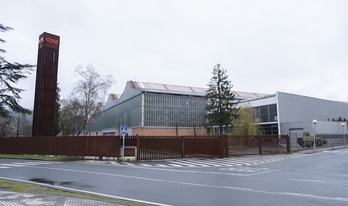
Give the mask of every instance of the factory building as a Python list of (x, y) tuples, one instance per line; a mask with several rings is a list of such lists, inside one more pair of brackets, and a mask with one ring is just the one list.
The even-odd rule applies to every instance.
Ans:
[[(119, 95), (110, 94), (106, 103), (100, 103), (98, 113), (87, 126), (89, 135), (118, 135), (121, 126), (128, 126), (130, 135), (141, 135), (145, 136), (168, 135), (176, 136), (185, 135), (205, 135), (207, 130), (203, 127), (206, 122), (206, 100), (205, 96), (207, 88), (203, 88), (163, 84), (132, 81), (128, 81), (123, 93)], [(346, 119), (348, 116), (348, 103), (344, 102), (334, 101), (299, 95), (280, 92), (273, 94), (265, 94), (234, 91), (236, 99), (240, 101), (240, 106), (245, 106), (253, 108), (253, 114), (254, 122), (260, 126), (264, 134), (283, 135), (290, 135), (292, 146), (296, 146), (298, 138), (302, 138), (305, 132), (313, 133), (315, 128), (317, 134), (343, 134), (347, 132), (347, 123), (343, 127), (343, 122), (333, 121), (333, 119), (338, 120), (339, 118)], [(313, 126), (312, 120), (318, 120), (317, 124)]]
[[(259, 124), (266, 134), (270, 134), (289, 135), (291, 138), (291, 142), (292, 146), (297, 146), (298, 142), (297, 143), (298, 138), (303, 138), (304, 133), (330, 134), (339, 135), (340, 137), (347, 132), (347, 123), (336, 121), (341, 118), (342, 120), (348, 118), (348, 103), (346, 102), (334, 101), (299, 95), (280, 92), (276, 92), (275, 94), (249, 100), (242, 101), (241, 104), (254, 108), (254, 119), (255, 123)], [(317, 120), (317, 124), (313, 124), (313, 120)]]
[[(103, 104), (99, 104), (99, 112), (90, 122), (87, 126), (88, 133), (92, 135), (118, 135), (120, 127), (126, 125), (129, 129), (129, 134), (134, 135), (171, 135), (175, 136), (180, 135), (203, 135), (207, 133), (204, 127), (206, 120), (206, 100), (205, 96), (207, 88), (203, 88), (184, 86), (133, 81), (128, 81), (122, 95), (109, 95), (107, 102)], [(266, 95), (262, 94), (243, 92), (234, 92), (236, 99), (241, 100), (252, 99), (261, 97)]]

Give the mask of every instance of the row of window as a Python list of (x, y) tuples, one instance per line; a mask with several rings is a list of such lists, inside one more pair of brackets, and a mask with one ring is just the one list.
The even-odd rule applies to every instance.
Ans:
[(257, 123), (273, 122), (277, 122), (278, 121), (277, 116), (277, 111), (276, 104), (272, 104), (270, 105), (266, 105), (253, 108), (253, 112), (254, 122)]
[(183, 96), (177, 95), (167, 95), (161, 94), (161, 95), (149, 93), (145, 94), (144, 115), (144, 126), (169, 127), (200, 127), (204, 123), (205, 117), (205, 109), (206, 101), (204, 97)]

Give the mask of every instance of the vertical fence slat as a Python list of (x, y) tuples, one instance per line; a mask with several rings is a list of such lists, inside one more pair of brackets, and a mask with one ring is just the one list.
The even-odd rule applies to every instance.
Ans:
[[(146, 159), (160, 159), (192, 157), (208, 156), (219, 157), (227, 157), (231, 155), (263, 154), (286, 153), (290, 153), (290, 136), (229, 136), (224, 135), (219, 137), (215, 136), (184, 136), (179, 138), (175, 136), (169, 137), (162, 136), (156, 137), (134, 136), (128, 136), (125, 140), (126, 146), (137, 147), (137, 160)], [(121, 140), (121, 136), (61, 136), (57, 137), (20, 137), (0, 138), (0, 153), (5, 154), (28, 154), (51, 155), (84, 156), (93, 156), (120, 157)]]

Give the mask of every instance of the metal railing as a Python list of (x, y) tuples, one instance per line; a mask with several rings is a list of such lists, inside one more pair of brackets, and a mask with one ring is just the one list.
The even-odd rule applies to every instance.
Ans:
[[(180, 158), (209, 156), (214, 157), (226, 157), (234, 155), (265, 154), (269, 154), (290, 153), (290, 142), (288, 136), (224, 136), (181, 136), (183, 137), (169, 136), (152, 137), (146, 136), (127, 136), (125, 140), (125, 146), (129, 147), (133, 147), (137, 149), (136, 156), (137, 160)], [(0, 138), (0, 154), (28, 154), (51, 155), (82, 156), (115, 157), (120, 158), (121, 154), (120, 149), (122, 145), (121, 137), (117, 136), (62, 136), (58, 137), (16, 137)]]

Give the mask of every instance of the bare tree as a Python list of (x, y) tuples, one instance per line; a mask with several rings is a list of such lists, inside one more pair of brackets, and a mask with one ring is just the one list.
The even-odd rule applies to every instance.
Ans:
[(15, 134), (16, 129), (14, 123), (13, 125), (13, 120), (12, 122), (11, 118), (5, 118), (0, 116), (0, 137), (5, 137), (14, 136)]
[(82, 117), (84, 128), (84, 130), (89, 120), (90, 121), (93, 117), (93, 115), (97, 107), (97, 102), (102, 100), (102, 98), (115, 81), (113, 76), (109, 75), (105, 76), (101, 76), (94, 68), (92, 65), (88, 65), (84, 68), (81, 66), (76, 67), (75, 71), (81, 78), (75, 85), (72, 95), (77, 101), (72, 102), (78, 102), (82, 107)]
[(84, 129), (85, 125), (84, 117), (83, 112), (84, 110), (82, 105), (78, 99), (71, 97), (68, 99), (62, 100), (62, 108), (60, 118), (60, 128), (62, 135), (80, 135)]
[(23, 114), (19, 114), (16, 119), (17, 131), (17, 135), (15, 136), (23, 136), (27, 137), (31, 136), (32, 132), (32, 123), (29, 119), (28, 116)]

